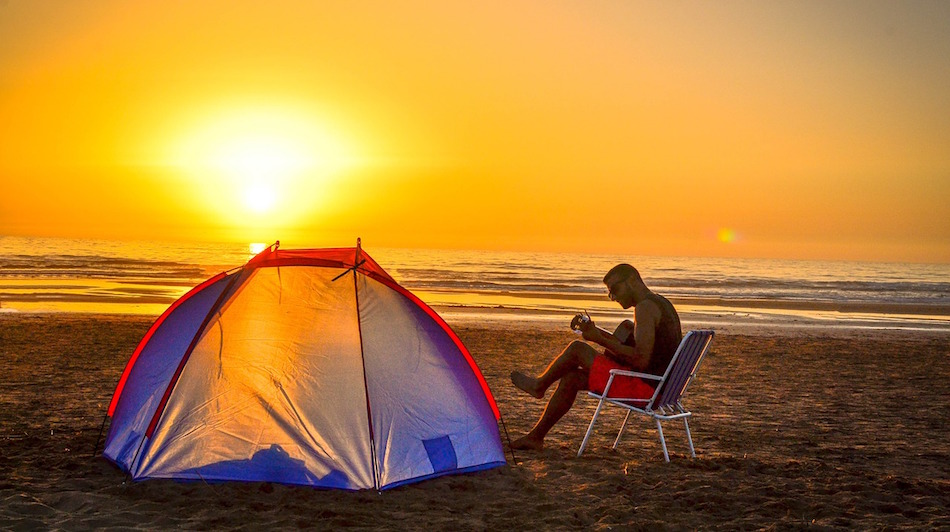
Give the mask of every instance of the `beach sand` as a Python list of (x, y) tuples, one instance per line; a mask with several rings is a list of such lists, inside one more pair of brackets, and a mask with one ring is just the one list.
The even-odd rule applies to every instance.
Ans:
[[(950, 528), (950, 334), (879, 331), (719, 334), (684, 404), (695, 412), (691, 425), (699, 458), (690, 459), (681, 425), (671, 423), (666, 431), (672, 462), (664, 463), (655, 428), (646, 420), (635, 420), (616, 451), (610, 448), (621, 419), (618, 411), (608, 408), (583, 457), (575, 457), (595, 403), (584, 397), (549, 436), (543, 453), (518, 452), (506, 467), (472, 474), (444, 477), (383, 492), (343, 492), (259, 483), (184, 483), (158, 480), (131, 483), (112, 463), (92, 455), (103, 416), (120, 373), (153, 318), (62, 314), (0, 315), (0, 529), (212, 529), (333, 528), (494, 530), (498, 529), (777, 528)], [(545, 404), (515, 390), (507, 378), (512, 368), (537, 371), (575, 335), (565, 330), (533, 330), (518, 325), (482, 327), (453, 326), (473, 354), (492, 389), (513, 439), (531, 427)]]

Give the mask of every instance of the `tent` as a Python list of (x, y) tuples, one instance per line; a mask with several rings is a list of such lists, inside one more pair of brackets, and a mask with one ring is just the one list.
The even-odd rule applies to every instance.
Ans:
[(111, 420), (103, 454), (135, 479), (163, 478), (205, 480), (267, 481), (331, 488), (381, 490), (441, 475), (486, 469), (506, 464), (498, 429), (499, 411), (485, 380), (464, 344), (432, 309), (396, 282), (358, 244), (356, 248), (279, 250), (277, 243), (254, 257), (243, 267), (211, 277), (175, 302), (150, 328), (127, 363), (108, 410)]

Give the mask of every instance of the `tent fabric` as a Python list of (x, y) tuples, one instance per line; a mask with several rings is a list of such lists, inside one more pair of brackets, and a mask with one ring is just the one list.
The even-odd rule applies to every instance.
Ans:
[(323, 250), (265, 250), (238, 271), (216, 276), (188, 293), (157, 320), (134, 353), (115, 392), (110, 409), (112, 419), (103, 454), (137, 479), (162, 478), (205, 480), (268, 481), (343, 489), (385, 489), (435, 476), (494, 467), (505, 464), (498, 428), (498, 410), (485, 381), (464, 345), (434, 311), (402, 287), (358, 247)]

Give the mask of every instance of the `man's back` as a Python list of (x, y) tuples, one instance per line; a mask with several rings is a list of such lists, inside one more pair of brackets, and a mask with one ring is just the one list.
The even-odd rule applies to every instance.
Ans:
[(655, 375), (663, 375), (682, 339), (682, 332), (679, 318), (674, 306), (664, 297), (652, 293), (647, 297), (659, 307), (661, 315), (656, 327), (653, 351), (646, 372)]

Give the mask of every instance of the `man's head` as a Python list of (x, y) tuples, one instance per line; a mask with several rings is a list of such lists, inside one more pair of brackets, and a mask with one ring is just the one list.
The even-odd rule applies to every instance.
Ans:
[(608, 271), (602, 282), (607, 286), (610, 299), (616, 301), (625, 309), (635, 305), (642, 296), (643, 291), (647, 289), (642, 280), (638, 271), (632, 266), (628, 264), (619, 264)]

